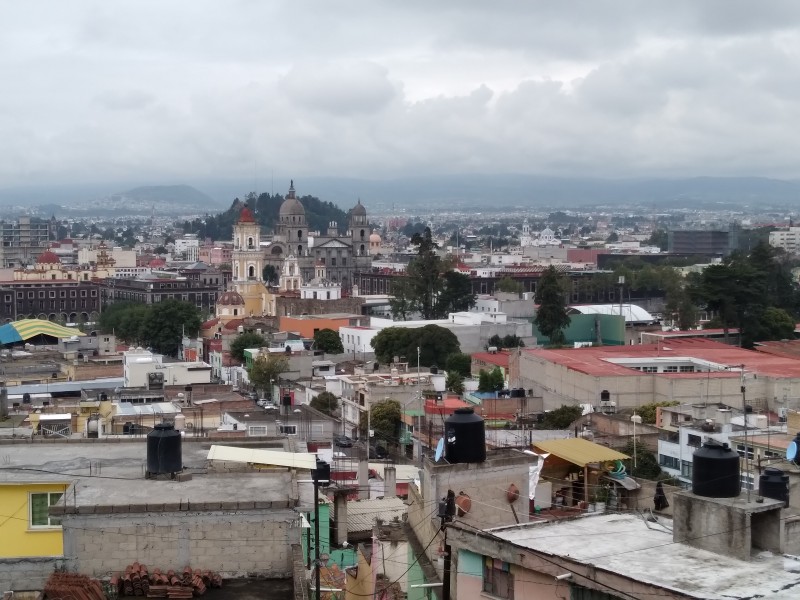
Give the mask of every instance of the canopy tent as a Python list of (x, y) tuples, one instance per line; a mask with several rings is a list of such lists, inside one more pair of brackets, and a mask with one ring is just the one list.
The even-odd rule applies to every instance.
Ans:
[(549, 453), (581, 467), (594, 463), (629, 459), (630, 457), (622, 453), (602, 445), (580, 438), (569, 438), (534, 442), (536, 451)]
[(41, 335), (57, 338), (69, 338), (73, 336), (84, 336), (85, 334), (76, 329), (66, 327), (50, 321), (42, 319), (23, 319), (0, 326), (0, 344), (4, 345), (11, 344), (31, 339)]

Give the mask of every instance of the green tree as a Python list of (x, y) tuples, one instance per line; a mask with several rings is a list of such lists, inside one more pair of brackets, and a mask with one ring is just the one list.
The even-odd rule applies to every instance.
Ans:
[(545, 270), (540, 279), (536, 295), (536, 302), (539, 306), (534, 321), (540, 332), (548, 338), (551, 345), (562, 345), (565, 340), (563, 330), (569, 325), (570, 321), (567, 310), (564, 278), (558, 273), (554, 267), (550, 266)]
[(446, 388), (450, 391), (461, 396), (464, 392), (464, 377), (459, 372), (455, 371), (447, 371), (446, 378)]
[(636, 458), (635, 467), (633, 458), (623, 461), (625, 465), (627, 473), (632, 476), (655, 481), (662, 479), (665, 475), (660, 466), (654, 454), (647, 448), (645, 444), (640, 443), (636, 444), (636, 448), (634, 452), (633, 440), (630, 440), (622, 450), (623, 453)]
[(309, 403), (311, 407), (327, 415), (333, 415), (338, 410), (339, 404), (339, 399), (332, 393), (328, 391), (323, 391), (312, 399), (310, 403)]
[(247, 349), (264, 347), (267, 344), (265, 338), (260, 334), (253, 332), (244, 332), (237, 335), (237, 336), (230, 344), (230, 354), (232, 358), (240, 363), (243, 363), (245, 359), (244, 351)]
[(470, 355), (462, 353), (452, 353), (447, 358), (445, 367), (448, 372), (456, 372), (465, 377), (471, 376), (471, 368), (472, 360)]
[(141, 335), (144, 341), (157, 352), (172, 356), (176, 355), (181, 343), (182, 335), (195, 336), (198, 332), (201, 325), (200, 313), (196, 306), (192, 303), (174, 299), (169, 299), (150, 306), (148, 315), (141, 327)]
[(759, 340), (771, 340), (794, 339), (795, 333), (795, 321), (786, 310), (774, 307), (768, 307), (764, 311), (759, 321), (760, 327), (760, 331)]
[(283, 353), (277, 353), (267, 352), (259, 355), (248, 370), (249, 378), (255, 388), (266, 392), (268, 397), (271, 397), (272, 385), (277, 382), (280, 375), (288, 370), (289, 364), (288, 358)]
[(479, 372), (478, 392), (488, 392), (492, 391), (489, 376), (489, 374), (486, 370), (482, 369)]
[(433, 241), (430, 229), (426, 228), (421, 234), (415, 234), (411, 241), (417, 248), (417, 253), (408, 264), (405, 276), (397, 278), (392, 284), (390, 305), (394, 318), (405, 320), (411, 313), (419, 313), (424, 320), (444, 318), (448, 313), (467, 310), (473, 306), (475, 302), (470, 280), (466, 275), (453, 271), (451, 261), (443, 260), (437, 253), (438, 245)]
[(325, 353), (330, 354), (340, 354), (344, 352), (343, 344), (339, 335), (336, 331), (328, 328), (318, 330), (314, 334), (314, 341), (317, 349), (321, 350)]
[(276, 268), (272, 265), (266, 265), (262, 271), (262, 278), (266, 283), (271, 284), (277, 284), (279, 280), (279, 275)]
[(520, 295), (524, 289), (522, 284), (508, 276), (504, 276), (495, 283), (494, 290), (497, 292), (502, 292)]
[(657, 246), (662, 251), (668, 251), (668, 241), (669, 237), (667, 231), (663, 229), (657, 229), (652, 232), (650, 237), (647, 242), (650, 246)]
[(504, 388), (505, 384), (504, 376), (502, 371), (499, 367), (495, 367), (492, 371), (488, 371), (481, 369), (479, 372), (479, 379), (478, 392), (496, 392), (501, 390)]
[(545, 413), (542, 422), (536, 428), (549, 430), (562, 429), (567, 429), (577, 419), (581, 416), (583, 411), (581, 406), (573, 406), (563, 405), (558, 408)]
[(369, 417), (370, 426), (374, 433), (372, 441), (383, 441), (389, 444), (396, 444), (398, 437), (402, 413), (402, 407), (396, 400), (386, 399), (386, 400), (372, 404), (368, 417), (366, 412), (361, 412), (360, 423), (360, 427), (363, 437), (366, 437), (367, 427), (367, 422)]
[(664, 402), (650, 403), (639, 406), (636, 412), (642, 419), (642, 423), (651, 425), (656, 423), (656, 418), (657, 408), (662, 407), (676, 406), (680, 403), (676, 401), (662, 401)]
[(448, 329), (435, 325), (427, 325), (420, 328), (391, 327), (382, 330), (372, 339), (371, 344), (374, 349), (377, 360), (382, 363), (392, 363), (395, 356), (404, 357), (410, 364), (414, 366), (418, 347), (420, 348), (420, 365), (429, 367), (435, 365), (444, 365), (450, 355), (460, 351), (460, 347), (457, 337)]

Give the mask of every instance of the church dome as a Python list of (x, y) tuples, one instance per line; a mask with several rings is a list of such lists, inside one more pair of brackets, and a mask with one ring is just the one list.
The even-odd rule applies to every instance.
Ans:
[(369, 242), (372, 244), (376, 244), (380, 245), (382, 243), (382, 239), (380, 235), (376, 233), (373, 232), (369, 237)]
[(37, 264), (58, 264), (61, 262), (58, 256), (54, 253), (48, 250), (41, 254), (37, 259)]
[(279, 212), (280, 216), (305, 216), (305, 210), (303, 206), (296, 197), (292, 179), (289, 191), (286, 197), (280, 208)]
[(367, 214), (366, 209), (361, 203), (359, 198), (356, 206), (351, 210), (351, 216), (366, 216)]
[(254, 223), (255, 219), (252, 212), (249, 208), (245, 206), (241, 210), (238, 223)]
[(245, 303), (244, 299), (238, 292), (234, 291), (227, 291), (222, 294), (217, 301), (217, 305), (222, 306), (229, 306), (244, 305)]

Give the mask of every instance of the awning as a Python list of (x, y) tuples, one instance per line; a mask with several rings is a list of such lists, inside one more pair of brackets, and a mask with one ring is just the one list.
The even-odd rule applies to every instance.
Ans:
[(0, 344), (10, 344), (30, 339), (39, 335), (43, 335), (61, 339), (76, 336), (85, 336), (85, 334), (78, 329), (68, 328), (47, 320), (41, 319), (22, 319), (4, 325), (0, 327)]
[(312, 470), (316, 468), (316, 455), (309, 453), (295, 453), (270, 450), (212, 445), (207, 456), (208, 460), (236, 462), (255, 464), (270, 465)]
[(565, 439), (549, 440), (534, 443), (534, 449), (538, 452), (546, 452), (581, 467), (595, 463), (601, 463), (607, 461), (623, 460), (631, 458), (623, 453), (581, 438), (569, 438)]
[(614, 482), (619, 484), (627, 490), (631, 491), (633, 490), (640, 489), (641, 487), (636, 480), (630, 477), (618, 478), (613, 477), (609, 476), (604, 476), (603, 479)]

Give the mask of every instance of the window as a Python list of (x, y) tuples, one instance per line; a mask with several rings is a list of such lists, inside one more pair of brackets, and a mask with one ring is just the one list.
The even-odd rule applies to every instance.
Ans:
[(489, 557), (484, 557), (483, 580), (483, 591), (499, 598), (509, 599), (513, 599), (513, 576), (510, 572), (510, 567), (509, 563)]
[(53, 527), (57, 527), (61, 525), (61, 520), (57, 518), (49, 516), (49, 507), (56, 505), (62, 496), (62, 492), (55, 492), (51, 493), (32, 493), (29, 498), (30, 510), (30, 528)]
[(656, 366), (644, 366), (646, 367), (642, 367), (642, 371), (646, 373), (656, 373), (658, 369)]
[(663, 467), (669, 468), (675, 470), (680, 470), (680, 459), (666, 455), (660, 454), (659, 457), (659, 464)]
[(742, 489), (747, 490), (751, 490), (751, 491), (755, 489), (754, 484), (754, 480), (753, 476), (745, 473), (740, 474), (740, 478)]
[(692, 365), (682, 365), (684, 366), (680, 366), (680, 372), (683, 373), (690, 373), (694, 372), (694, 366)]
[(690, 461), (683, 460), (681, 468), (681, 476), (688, 478), (691, 478), (693, 473), (693, 465)]
[(663, 372), (666, 373), (677, 373), (678, 369), (677, 365), (667, 365), (669, 366), (665, 366)]
[(689, 434), (687, 440), (688, 445), (691, 446), (698, 448), (701, 446), (701, 437), (697, 435)]
[(56, 296), (55, 291), (50, 291), (49, 293), (49, 297), (51, 298), (55, 298)]
[(742, 444), (737, 444), (736, 449), (740, 457), (746, 458), (752, 460), (754, 457), (753, 450), (753, 446), (746, 446)]
[(248, 436), (263, 436), (267, 435), (267, 426), (249, 426), (248, 431)]
[(278, 430), (279, 428), (279, 434), (284, 435), (296, 435), (297, 433), (296, 429), (296, 425), (279, 425)]

